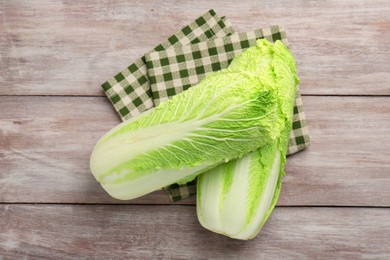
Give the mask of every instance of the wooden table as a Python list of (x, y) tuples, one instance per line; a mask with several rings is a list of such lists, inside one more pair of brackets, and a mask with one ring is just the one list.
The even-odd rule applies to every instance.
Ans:
[[(208, 1), (98, 1), (5, 1), (0, 1), (0, 61), (0, 259), (39, 258), (129, 258), (144, 259), (179, 258), (258, 259), (351, 258), (390, 258), (390, 4), (388, 0), (320, 1), (240, 1), (212, 3)], [(111, 199), (94, 180), (89, 170), (89, 154), (97, 139), (120, 121), (101, 89), (100, 84), (186, 24), (213, 7), (219, 15), (226, 15), (240, 32), (281, 23), (286, 27), (292, 50), (297, 59), (303, 97), (312, 143), (311, 148), (288, 159), (282, 192), (276, 209), (258, 237), (248, 242), (232, 240), (205, 230), (198, 223), (193, 198), (172, 204), (164, 192), (157, 192), (132, 201), (124, 202)]]

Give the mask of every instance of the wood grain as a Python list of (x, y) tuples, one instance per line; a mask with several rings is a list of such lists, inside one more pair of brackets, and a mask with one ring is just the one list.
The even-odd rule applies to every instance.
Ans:
[(103, 95), (100, 85), (160, 42), (209, 9), (214, 8), (220, 16), (226, 15), (231, 21), (238, 31), (246, 31), (274, 24), (282, 24), (286, 26), (292, 49), (297, 58), (301, 81), (302, 94), (359, 95), (390, 95), (390, 30), (390, 6), (387, 0), (370, 1), (366, 0), (286, 1), (245, 1), (235, 2), (199, 0), (194, 6), (193, 1), (129, 1), (125, 0), (93, 2), (89, 1), (54, 1), (46, 0), (34, 1), (18, 0), (16, 1), (1, 1), (0, 12), (2, 19), (0, 23), (0, 95)]
[[(260, 1), (196, 1), (140, 1), (132, 0), (74, 1), (27, 0), (0, 1), (0, 259), (113, 259), (318, 259), (390, 259), (390, 253), (390, 143), (390, 6), (388, 0)], [(181, 201), (175, 205), (135, 205), (140, 204), (172, 204), (164, 191), (158, 191), (133, 201), (120, 201), (110, 198), (89, 173), (89, 155), (97, 139), (118, 123), (119, 119), (105, 97), (100, 85), (167, 37), (212, 7), (220, 16), (225, 15), (239, 32), (281, 23), (286, 27), (292, 50), (297, 60), (304, 103), (312, 144), (306, 151), (289, 157), (278, 206), (258, 237), (248, 242), (232, 240), (205, 230), (197, 223), (194, 198)]]
[(0, 205), (0, 213), (3, 221), (0, 222), (0, 250), (5, 258), (26, 258), (84, 259), (88, 258), (109, 259), (229, 259), (341, 259), (388, 259), (390, 252), (388, 245), (390, 238), (390, 209), (338, 208), (276, 208), (261, 232), (256, 238), (250, 241), (234, 240), (208, 231), (200, 226), (196, 218), (195, 207), (173, 206), (97, 206), (31, 205)]
[[(124, 203), (110, 198), (93, 178), (89, 171), (89, 156), (94, 144), (104, 133), (117, 124), (119, 120), (106, 98), (100, 97), (0, 97), (0, 173), (0, 201), (10, 203)], [(304, 96), (303, 100), (307, 116), (312, 145), (308, 150), (288, 158), (285, 178), (279, 205), (299, 205), (390, 206), (390, 194), (387, 189), (390, 185), (390, 144), (387, 140), (390, 135), (390, 97), (312, 97)], [(159, 204), (171, 203), (164, 192), (157, 192), (150, 195), (125, 203)], [(180, 201), (180, 204), (194, 204), (194, 199)]]

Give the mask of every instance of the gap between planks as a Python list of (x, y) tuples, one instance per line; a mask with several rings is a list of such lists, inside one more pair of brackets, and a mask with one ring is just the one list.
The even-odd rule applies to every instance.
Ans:
[[(301, 96), (312, 97), (390, 97), (390, 94), (302, 94), (301, 92)], [(41, 95), (31, 94), (33, 95), (25, 94), (20, 94), (16, 95), (12, 94), (9, 95), (5, 94), (0, 94), (0, 97), (72, 97), (76, 98), (79, 97), (106, 97), (106, 95), (57, 95), (53, 94)]]
[[(52, 206), (50, 205), (57, 206), (55, 205), (64, 206), (130, 206), (152, 206), (154, 207), (173, 206), (196, 207), (196, 204), (181, 204), (177, 203), (167, 204), (159, 204), (137, 203), (131, 204), (131, 201), (127, 204), (119, 203), (75, 203), (69, 202), (71, 203), (57, 202), (0, 202), (0, 205), (4, 206), (8, 205), (39, 206)], [(346, 206), (338, 205), (277, 205), (274, 207), (281, 208), (339, 208), (341, 209), (346, 208), (377, 209), (389, 209), (390, 206), (373, 206), (365, 205), (367, 206), (353, 205), (344, 205)]]

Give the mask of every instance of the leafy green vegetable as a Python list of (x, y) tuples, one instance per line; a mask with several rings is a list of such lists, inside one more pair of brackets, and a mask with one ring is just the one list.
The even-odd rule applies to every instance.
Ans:
[(222, 164), (198, 177), (197, 196), (197, 215), (202, 226), (215, 232), (223, 234), (236, 239), (250, 239), (256, 236), (272, 211), (277, 201), (281, 186), (281, 178), (284, 174), (283, 168), (285, 163), (289, 136), (292, 125), (292, 119), (295, 96), (298, 80), (296, 73), (295, 62), (292, 55), (281, 42), (277, 42), (273, 45), (265, 41), (258, 41), (256, 47), (251, 48), (235, 59), (230, 67), (234, 69), (235, 66), (246, 67), (248, 71), (256, 71), (262, 75), (262, 82), (266, 82), (275, 89), (277, 96), (277, 115), (274, 132), (277, 136), (276, 140), (268, 143), (261, 147), (256, 151), (247, 155), (240, 159), (234, 160), (226, 164)]
[(209, 171), (198, 176), (197, 197), (197, 211), (198, 219), (202, 226), (214, 232), (226, 235), (233, 238), (246, 240), (254, 237), (258, 233), (268, 217), (277, 201), (281, 185), (281, 155), (276, 145), (267, 145), (254, 152), (246, 155), (243, 158), (220, 165)]
[[(268, 50), (266, 41), (259, 41), (256, 49), (265, 49), (261, 52), (253, 51), (253, 48), (249, 49), (242, 55), (234, 60), (228, 69), (209, 74), (196, 86), (172, 98), (151, 111), (129, 121), (124, 122), (107, 133), (96, 145), (92, 153), (90, 164), (91, 171), (96, 179), (111, 196), (118, 199), (130, 199), (138, 197), (173, 183), (190, 181), (197, 175), (220, 164), (240, 157), (268, 143), (274, 142), (279, 136), (279, 130), (282, 126), (279, 109), (284, 109), (278, 103), (274, 67), (270, 66), (270, 62), (264, 62), (264, 56), (272, 54), (263, 52)], [(284, 68), (285, 63), (281, 61), (280, 68), (288, 71), (289, 67)], [(291, 78), (283, 78), (283, 80), (295, 80)]]

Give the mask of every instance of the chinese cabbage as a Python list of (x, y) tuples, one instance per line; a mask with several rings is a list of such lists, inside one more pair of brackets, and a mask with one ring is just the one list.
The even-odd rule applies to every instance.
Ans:
[[(257, 52), (255, 56), (251, 57), (250, 62), (239, 62), (245, 55), (237, 57), (228, 69), (208, 74), (199, 84), (163, 103), (149, 112), (136, 118), (122, 123), (103, 136), (96, 145), (92, 153), (90, 163), (91, 171), (95, 178), (112, 197), (119, 199), (133, 199), (173, 183), (188, 181), (192, 179), (197, 175), (220, 164), (242, 156), (276, 140), (280, 126), (278, 118), (278, 103), (273, 68), (263, 63), (263, 58), (270, 54), (263, 52)], [(260, 42), (256, 48), (262, 48)]]

